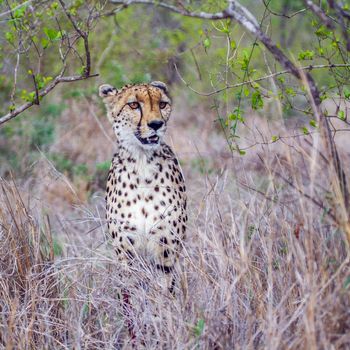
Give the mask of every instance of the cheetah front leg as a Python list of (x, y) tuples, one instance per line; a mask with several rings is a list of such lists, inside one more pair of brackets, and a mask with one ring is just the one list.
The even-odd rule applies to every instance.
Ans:
[(133, 232), (134, 228), (127, 222), (119, 220), (108, 220), (108, 229), (111, 234), (112, 242), (115, 252), (117, 258), (119, 279), (122, 283), (121, 292), (119, 298), (122, 304), (121, 307), (123, 316), (126, 320), (128, 332), (132, 343), (133, 344), (136, 338), (134, 320), (134, 314), (131, 300), (131, 296), (128, 285), (132, 279), (131, 267), (134, 259), (134, 246), (133, 248), (134, 241), (130, 238), (129, 231)]
[(168, 235), (163, 234), (166, 232), (163, 228), (152, 229), (152, 238), (153, 250), (155, 254), (154, 259), (155, 267), (163, 273), (162, 284), (166, 286), (169, 291), (172, 295), (175, 295), (175, 291), (176, 277), (179, 270), (178, 268), (180, 241), (171, 230)]

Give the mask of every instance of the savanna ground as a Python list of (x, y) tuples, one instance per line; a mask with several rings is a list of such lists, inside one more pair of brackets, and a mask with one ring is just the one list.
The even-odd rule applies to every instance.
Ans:
[[(0, 145), (0, 349), (229, 349), (350, 349), (350, 266), (349, 247), (345, 232), (338, 224), (336, 211), (341, 211), (341, 194), (332, 192), (331, 182), (335, 175), (321, 147), (322, 138), (315, 124), (298, 110), (285, 110), (283, 97), (262, 99), (255, 87), (244, 95), (255, 98), (247, 103), (240, 95), (238, 104), (245, 110), (244, 119), (236, 116), (240, 123), (238, 150), (232, 147), (231, 132), (223, 115), (228, 115), (238, 96), (228, 93), (221, 98), (199, 96), (184, 85), (175, 69), (162, 63), (167, 52), (163, 41), (155, 48), (136, 35), (130, 48), (114, 46), (113, 37), (103, 37), (104, 27), (96, 30), (92, 52), (96, 57), (103, 76), (97, 80), (60, 87), (38, 107), (2, 127)], [(187, 184), (189, 220), (174, 297), (164, 289), (159, 272), (141, 262), (132, 268), (133, 280), (119, 280), (118, 267), (105, 225), (104, 187), (114, 147), (114, 136), (97, 93), (99, 82), (111, 82), (118, 86), (127, 81), (148, 81), (152, 78), (167, 80), (173, 97), (173, 113), (168, 128), (167, 139), (180, 160)], [(217, 51), (211, 58), (207, 33), (195, 64), (180, 60), (186, 49), (181, 47), (176, 63), (180, 67), (200, 76), (192, 85), (208, 92), (212, 77), (206, 77), (206, 71), (221, 54), (227, 70), (226, 34), (220, 39), (214, 29), (210, 40), (217, 39)], [(343, 117), (349, 113), (349, 106), (339, 95), (324, 99), (323, 106), (330, 115), (338, 115), (340, 105), (343, 118), (333, 118), (334, 138), (347, 180), (350, 167), (348, 127)], [(192, 25), (203, 26), (200, 22), (171, 21), (166, 13), (158, 17), (147, 12), (149, 22), (133, 24), (149, 29), (154, 22), (172, 32), (180, 23), (184, 29), (175, 35), (180, 46), (183, 32)], [(115, 34), (130, 40), (140, 28), (125, 30), (127, 21), (134, 13), (122, 12)], [(120, 292), (123, 288), (129, 289), (133, 307), (127, 316), (123, 310)], [(237, 38), (237, 47), (253, 43), (234, 30), (229, 34)], [(237, 51), (233, 56), (242, 66), (248, 54)], [(134, 340), (129, 336), (129, 324), (134, 324)], [(265, 58), (260, 67), (271, 70)], [(271, 89), (276, 88), (276, 82), (272, 80), (267, 82)], [(303, 106), (302, 98), (289, 92)], [(154, 35), (153, 29), (143, 35)], [(186, 80), (192, 77), (187, 71)]]

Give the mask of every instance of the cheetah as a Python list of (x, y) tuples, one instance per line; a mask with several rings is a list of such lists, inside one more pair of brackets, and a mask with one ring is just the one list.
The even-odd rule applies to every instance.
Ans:
[(184, 178), (178, 161), (172, 150), (163, 140), (172, 108), (167, 86), (162, 82), (157, 81), (147, 84), (126, 85), (119, 90), (107, 84), (100, 85), (99, 94), (105, 104), (108, 118), (112, 124), (116, 138), (117, 150), (113, 157), (108, 177), (106, 189), (106, 217), (108, 230), (111, 237), (115, 251), (119, 260), (127, 264), (137, 257), (152, 264), (166, 274), (170, 274), (178, 262), (179, 255), (185, 235), (187, 219), (186, 208), (186, 192)]

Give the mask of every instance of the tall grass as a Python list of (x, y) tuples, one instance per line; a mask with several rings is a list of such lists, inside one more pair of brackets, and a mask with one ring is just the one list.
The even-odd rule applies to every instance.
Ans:
[[(349, 247), (343, 232), (336, 223), (337, 196), (329, 190), (331, 177), (316, 145), (316, 136), (286, 138), (276, 143), (258, 146), (244, 157), (229, 154), (215, 130), (209, 124), (206, 131), (200, 128), (187, 133), (206, 135), (197, 150), (179, 137), (173, 143), (183, 161), (189, 195), (189, 210), (190, 218), (173, 297), (163, 286), (161, 274), (141, 261), (132, 266), (123, 279), (119, 277), (120, 267), (114, 258), (112, 248), (105, 236), (103, 191), (97, 191), (86, 200), (79, 194), (74, 194), (74, 184), (56, 177), (47, 180), (45, 164), (51, 169), (52, 165), (44, 160), (40, 164), (40, 172), (33, 172), (37, 178), (17, 186), (15, 182), (2, 180), (0, 190), (0, 264), (0, 347), (6, 349), (127, 349), (132, 347), (143, 349), (350, 349), (350, 278)], [(45, 181), (52, 187), (65, 188), (80, 200), (57, 201), (61, 191), (56, 191), (54, 201)], [(127, 314), (124, 310), (119, 292), (124, 289), (129, 290), (132, 306)], [(348, 162), (345, 143), (340, 151), (343, 161)], [(261, 130), (265, 128), (257, 117), (252, 123)], [(131, 339), (128, 328), (132, 323), (136, 338)], [(178, 117), (177, 123), (182, 127), (185, 117)], [(171, 125), (170, 134), (176, 135), (178, 130)], [(287, 132), (279, 126), (279, 134)], [(101, 146), (100, 139), (94, 146)], [(91, 149), (94, 141), (89, 139)]]

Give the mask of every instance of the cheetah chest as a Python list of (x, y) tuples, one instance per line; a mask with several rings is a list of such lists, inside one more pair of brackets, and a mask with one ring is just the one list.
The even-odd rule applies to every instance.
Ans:
[(139, 251), (151, 251), (153, 245), (165, 236), (174, 242), (178, 242), (178, 238), (182, 236), (182, 231), (184, 231), (186, 198), (182, 174), (175, 159), (157, 159), (153, 161), (145, 160), (130, 162), (120, 157), (116, 157), (111, 168), (107, 185), (107, 220), (112, 237), (125, 249), (130, 245)]

